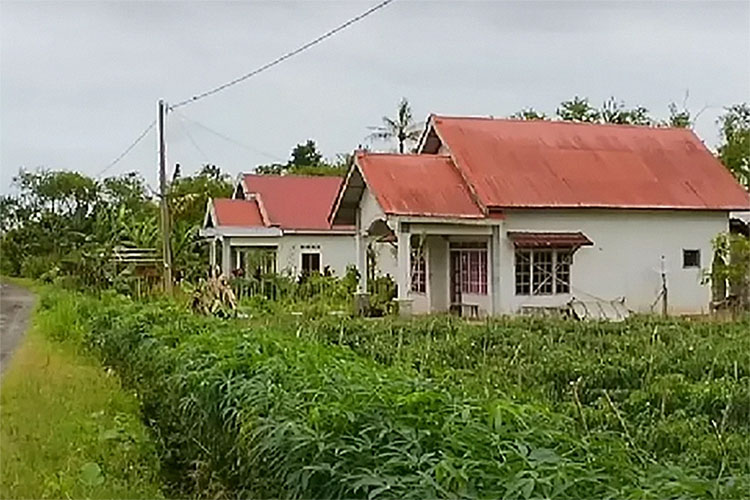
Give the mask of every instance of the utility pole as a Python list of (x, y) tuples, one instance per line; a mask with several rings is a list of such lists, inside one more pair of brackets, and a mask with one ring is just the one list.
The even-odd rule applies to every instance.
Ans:
[(162, 98), (158, 103), (158, 119), (159, 165), (160, 203), (162, 246), (164, 277), (164, 288), (167, 295), (171, 297), (173, 284), (172, 269), (171, 238), (170, 218), (167, 194), (166, 161), (166, 150), (165, 125), (167, 109), (166, 104)]

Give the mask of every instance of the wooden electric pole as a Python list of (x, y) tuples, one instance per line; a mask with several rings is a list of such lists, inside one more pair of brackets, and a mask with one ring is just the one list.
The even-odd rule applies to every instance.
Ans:
[(171, 239), (170, 220), (168, 201), (168, 192), (166, 172), (166, 151), (165, 124), (167, 109), (166, 104), (163, 99), (158, 101), (158, 120), (159, 166), (160, 202), (161, 227), (164, 280), (164, 288), (167, 295), (171, 296), (173, 283), (172, 270)]

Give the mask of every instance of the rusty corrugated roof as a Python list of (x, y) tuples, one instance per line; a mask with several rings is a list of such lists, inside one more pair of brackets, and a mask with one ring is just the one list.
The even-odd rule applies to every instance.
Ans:
[(434, 155), (409, 155), (357, 152), (356, 161), (368, 186), (372, 191), (386, 214), (424, 216), (474, 218), (483, 218), (483, 213), (473, 200), (468, 188), (448, 156)]
[(284, 229), (313, 230), (325, 230), (330, 229), (328, 216), (342, 181), (341, 177), (323, 176), (309, 176), (289, 175), (281, 176), (244, 174), (243, 178), (247, 194), (258, 194), (268, 218), (269, 224)]
[(215, 224), (219, 226), (248, 227), (252, 227), (265, 226), (258, 206), (255, 200), (229, 199), (212, 199), (216, 219)]
[(446, 117), (432, 115), (431, 120), (441, 140), (449, 149), (464, 177), (484, 206), (505, 208), (520, 207), (578, 207), (720, 210), (750, 209), (750, 197), (727, 170), (689, 129), (677, 129), (548, 121), (526, 121), (484, 118)]
[(562, 248), (586, 246), (594, 245), (593, 243), (586, 235), (581, 232), (537, 232), (515, 231), (508, 231), (507, 236), (517, 248)]

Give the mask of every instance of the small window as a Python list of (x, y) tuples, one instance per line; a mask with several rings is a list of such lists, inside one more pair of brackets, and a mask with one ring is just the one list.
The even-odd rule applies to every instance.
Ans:
[(314, 272), (320, 272), (320, 253), (302, 253), (302, 274), (308, 275)]
[(425, 248), (422, 239), (418, 238), (412, 237), (411, 246), (411, 291), (418, 293), (426, 293), (426, 269)]
[(683, 268), (700, 268), (700, 250), (694, 249), (683, 249)]
[(530, 295), (531, 289), (531, 251), (516, 251), (516, 295)]

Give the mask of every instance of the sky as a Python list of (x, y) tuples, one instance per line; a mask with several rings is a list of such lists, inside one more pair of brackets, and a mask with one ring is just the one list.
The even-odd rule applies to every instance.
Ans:
[[(313, 138), (325, 156), (332, 157), (368, 143), (369, 126), (379, 125), (383, 115), (394, 115), (399, 99), (407, 96), (419, 121), (431, 114), (508, 116), (527, 106), (552, 114), (559, 103), (576, 95), (588, 97), (596, 106), (612, 95), (630, 105), (644, 105), (656, 116), (667, 117), (669, 102), (684, 103), (697, 117), (695, 131), (711, 148), (718, 142), (717, 118), (724, 106), (750, 100), (750, 2), (634, 1), (432, 1), (398, 0), (309, 50), (242, 83), (172, 112), (167, 119), (168, 162), (191, 174), (209, 162), (234, 175), (266, 163), (287, 161), (293, 145)], [(7, 192), (19, 167), (77, 170), (93, 176), (109, 176), (137, 170), (154, 186), (158, 173), (156, 136), (153, 130), (119, 163), (103, 171), (155, 118), (158, 98), (174, 103), (238, 77), (307, 42), (376, 4), (376, 0), (323, 1), (55, 2), (1, 0), (0, 5), (0, 192)], [(391, 145), (375, 142), (373, 149), (388, 149)]]

